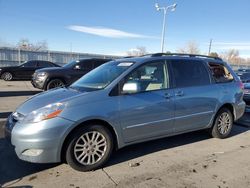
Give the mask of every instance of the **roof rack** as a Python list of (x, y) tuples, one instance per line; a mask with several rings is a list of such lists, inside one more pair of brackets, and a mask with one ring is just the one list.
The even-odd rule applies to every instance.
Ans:
[(215, 57), (203, 55), (193, 54), (177, 53), (156, 53), (154, 54), (146, 54), (145, 56), (157, 57), (166, 56), (182, 56), (193, 57), (208, 58), (222, 61), (222, 59), (218, 57)]

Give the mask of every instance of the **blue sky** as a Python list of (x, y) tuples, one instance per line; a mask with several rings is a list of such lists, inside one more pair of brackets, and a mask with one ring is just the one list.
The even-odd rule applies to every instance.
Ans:
[(203, 53), (207, 53), (209, 40), (212, 38), (213, 42), (212, 50), (220, 53), (232, 48), (239, 49), (241, 57), (250, 57), (250, 0), (150, 0), (63, 0), (0, 0), (0, 41), (12, 44), (16, 44), (19, 39), (26, 38), (33, 42), (47, 40), (50, 50), (68, 51), (72, 50), (78, 52), (98, 53), (103, 54), (124, 54), (125, 52), (138, 46), (145, 46), (148, 52), (160, 52), (160, 41), (162, 25), (163, 12), (157, 12), (154, 5), (157, 1), (160, 5), (169, 5), (175, 3), (179, 4), (175, 12), (168, 12), (167, 16), (166, 39), (166, 50), (173, 52), (183, 47), (190, 41), (195, 41)]

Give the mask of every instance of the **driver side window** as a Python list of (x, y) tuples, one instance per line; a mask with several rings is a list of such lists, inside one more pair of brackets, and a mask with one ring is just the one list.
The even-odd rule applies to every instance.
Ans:
[(123, 93), (137, 93), (149, 91), (164, 89), (169, 88), (169, 81), (167, 68), (165, 63), (163, 62), (152, 62), (154, 63), (149, 63), (138, 68), (128, 75), (125, 80), (125, 84), (123, 86)]

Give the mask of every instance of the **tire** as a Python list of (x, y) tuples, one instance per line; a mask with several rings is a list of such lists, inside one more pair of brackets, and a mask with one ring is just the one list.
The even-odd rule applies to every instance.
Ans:
[(232, 112), (228, 109), (227, 108), (223, 108), (219, 110), (216, 116), (213, 127), (210, 129), (210, 133), (212, 137), (217, 138), (223, 139), (228, 137), (230, 135), (233, 125), (233, 116)]
[(60, 79), (53, 79), (49, 81), (45, 89), (47, 90), (59, 87), (61, 87), (65, 86), (64, 82)]
[(13, 75), (9, 72), (5, 72), (1, 75), (1, 79), (5, 80), (6, 81), (11, 81), (13, 79)]
[[(74, 169), (78, 171), (89, 171), (94, 170), (99, 168), (107, 162), (110, 157), (113, 150), (113, 140), (112, 135), (109, 130), (105, 127), (100, 125), (88, 125), (90, 126), (80, 128), (75, 132), (71, 135), (68, 144), (66, 148), (66, 162)], [(90, 137), (88, 142), (87, 134)]]

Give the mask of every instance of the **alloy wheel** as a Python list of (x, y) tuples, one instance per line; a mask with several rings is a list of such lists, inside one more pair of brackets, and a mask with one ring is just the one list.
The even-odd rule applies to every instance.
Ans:
[(6, 81), (8, 81), (12, 80), (13, 77), (11, 73), (7, 72), (5, 73), (3, 73), (2, 78), (3, 79)]
[(230, 129), (231, 125), (231, 119), (229, 114), (225, 112), (221, 114), (218, 120), (218, 130), (222, 135), (227, 134), (227, 133)]
[(48, 89), (54, 89), (52, 88), (63, 87), (64, 85), (64, 84), (61, 80), (57, 79), (52, 81), (51, 81), (48, 86)]
[(75, 158), (80, 164), (87, 165), (91, 165), (95, 164), (102, 159), (107, 149), (107, 141), (103, 134), (102, 134), (99, 132), (95, 131), (91, 131), (84, 134), (80, 137), (78, 139), (75, 144), (74, 149), (74, 154)]

